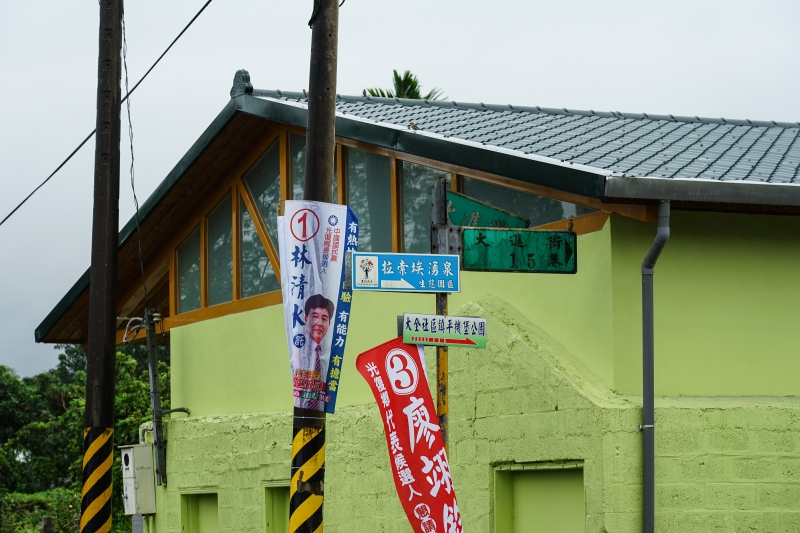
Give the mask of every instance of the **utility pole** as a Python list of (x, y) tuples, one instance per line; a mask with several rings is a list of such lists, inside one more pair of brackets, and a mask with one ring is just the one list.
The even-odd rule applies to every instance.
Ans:
[[(458, 234), (452, 235), (455, 229), (449, 223), (447, 208), (447, 182), (445, 176), (435, 178), (432, 190), (431, 235), (431, 254), (446, 254), (453, 253), (453, 246), (449, 246), (449, 242)], [(437, 413), (444, 444), (446, 454), (449, 454), (449, 383), (448, 346), (436, 346), (437, 387)], [(448, 312), (448, 293), (436, 293), (435, 308), (436, 315), (446, 316)]]
[[(308, 96), (308, 117), (306, 143), (306, 158), (304, 199), (332, 203), (332, 193), (335, 145), (335, 120), (339, 0), (314, 0), (313, 13), (309, 24), (312, 28), (312, 42)], [(292, 477), (290, 491), (290, 510), (289, 533), (322, 533), (323, 528), (325, 415), (324, 411), (295, 408), (293, 423), (292, 464)], [(301, 479), (302, 472), (315, 471), (306, 479)]]
[(100, 0), (100, 12), (94, 193), (90, 279), (86, 397), (80, 531), (84, 533), (107, 531), (111, 529), (111, 512), (114, 405), (116, 334), (118, 225), (118, 213), (120, 178), (121, 49), (122, 41), (122, 0)]

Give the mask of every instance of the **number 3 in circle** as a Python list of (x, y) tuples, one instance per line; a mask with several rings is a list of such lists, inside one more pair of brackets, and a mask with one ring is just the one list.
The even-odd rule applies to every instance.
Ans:
[(392, 389), (399, 395), (407, 395), (412, 393), (416, 390), (419, 377), (419, 372), (416, 364), (409, 354), (405, 351), (400, 349), (393, 349), (386, 355), (386, 370)]

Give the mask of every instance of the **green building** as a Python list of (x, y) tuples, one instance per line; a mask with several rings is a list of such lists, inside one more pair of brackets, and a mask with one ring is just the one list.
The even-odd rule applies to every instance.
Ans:
[[(466, 532), (551, 532), (630, 533), (642, 528), (642, 261), (655, 238), (657, 203), (671, 201), (671, 235), (655, 270), (655, 522), (657, 532), (800, 531), (800, 354), (797, 303), (800, 299), (800, 124), (341, 96), (338, 100), (335, 199), (353, 207), (361, 222), (360, 250), (429, 252), (430, 193), (433, 177), (446, 175), (451, 189), (527, 218), (533, 227), (565, 230), (570, 222), (578, 237), (578, 272), (573, 275), (462, 272), (462, 291), (449, 299), (451, 313), (488, 319), (487, 350), (450, 349), (450, 466)], [(190, 409), (166, 421), (168, 485), (157, 489), (157, 513), (144, 519), (149, 533), (286, 532), (292, 422), (292, 392), (279, 284), (275, 216), (285, 199), (302, 198), (307, 102), (301, 93), (254, 90), (239, 73), (227, 104), (141, 209), (145, 273), (150, 300), (164, 315), (162, 341), (172, 345), (172, 406)], [(356, 355), (396, 336), (396, 316), (405, 312), (434, 313), (434, 295), (356, 292), (336, 414), (327, 418), (325, 526), (328, 532), (410, 532), (393, 484), (382, 426), (370, 389), (354, 368)], [(35, 331), (38, 343), (82, 343), (87, 340), (88, 270)], [(119, 234), (119, 316), (142, 316), (143, 306), (135, 224), (131, 220)], [(428, 379), (435, 383), (435, 357), (428, 355)]]

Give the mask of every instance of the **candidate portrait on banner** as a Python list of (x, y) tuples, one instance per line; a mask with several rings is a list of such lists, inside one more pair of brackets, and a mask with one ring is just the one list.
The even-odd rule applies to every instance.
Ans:
[(304, 306), (305, 332), (305, 341), (302, 346), (293, 348), (291, 361), (293, 370), (312, 371), (317, 374), (316, 380), (324, 381), (328, 371), (330, 352), (330, 342), (327, 338), (331, 323), (335, 314), (335, 307), (333, 302), (321, 294), (314, 294), (307, 299)]

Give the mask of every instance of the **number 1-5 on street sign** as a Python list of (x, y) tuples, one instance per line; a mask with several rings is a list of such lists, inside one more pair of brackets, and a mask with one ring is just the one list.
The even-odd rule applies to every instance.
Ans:
[(464, 227), (462, 235), (463, 248), (463, 269), (470, 271), (485, 271), (574, 274), (577, 272), (577, 237), (574, 233), (563, 231), (549, 231), (526, 229), (492, 228), (470, 228)]

